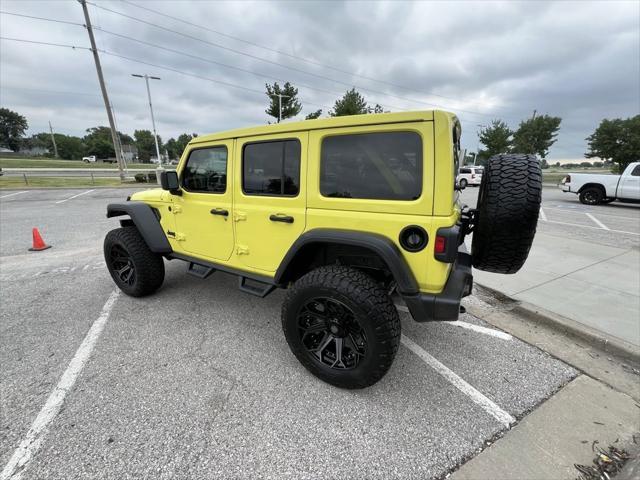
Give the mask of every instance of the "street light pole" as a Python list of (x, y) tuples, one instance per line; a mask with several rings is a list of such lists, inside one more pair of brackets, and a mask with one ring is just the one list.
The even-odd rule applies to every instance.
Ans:
[(280, 123), (282, 119), (282, 98), (290, 98), (290, 96), (281, 94), (273, 94), (270, 96), (277, 96), (279, 101), (279, 110), (278, 123)]
[(148, 96), (148, 100), (150, 108), (153, 130), (155, 144), (157, 156), (158, 161), (161, 166), (162, 162), (159, 147), (158, 141), (158, 137), (156, 131), (155, 121), (152, 104), (149, 83), (149, 79), (158, 80), (162, 79), (159, 77), (150, 76), (146, 74), (142, 75), (138, 74), (132, 74), (132, 76), (145, 79), (147, 92)]

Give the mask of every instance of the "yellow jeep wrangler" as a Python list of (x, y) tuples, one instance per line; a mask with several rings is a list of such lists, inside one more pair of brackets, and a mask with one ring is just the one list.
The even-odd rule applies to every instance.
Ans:
[[(490, 159), (484, 173), (476, 210), (459, 205), (456, 181), (461, 128), (455, 115), (438, 110), (329, 118), (240, 129), (194, 138), (186, 149), (176, 170), (161, 173), (161, 188), (134, 193), (127, 202), (108, 205), (107, 217), (126, 216), (104, 239), (104, 253), (109, 272), (119, 288), (130, 296), (144, 296), (159, 290), (164, 278), (164, 259), (186, 261), (188, 273), (204, 279), (217, 270), (239, 276), (239, 289), (262, 298), (277, 288), (288, 289), (282, 308), (282, 329), (292, 352), (309, 371), (326, 382), (345, 388), (361, 388), (374, 384), (389, 370), (400, 343), (400, 321), (392, 297), (397, 292), (416, 321), (452, 321), (458, 318), (461, 298), (472, 293), (472, 267), (495, 272), (514, 273), (525, 263), (535, 232), (541, 196), (541, 170), (534, 155), (500, 155)], [(472, 255), (468, 254), (462, 240), (473, 231)]]

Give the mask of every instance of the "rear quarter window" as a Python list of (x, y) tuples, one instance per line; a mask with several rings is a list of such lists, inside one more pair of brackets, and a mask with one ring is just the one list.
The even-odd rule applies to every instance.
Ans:
[(414, 132), (381, 132), (373, 133), (333, 136), (324, 138), (321, 145), (320, 186), (321, 194), (326, 197), (332, 197), (362, 199), (415, 200), (419, 198), (422, 192), (423, 160), (422, 136)]

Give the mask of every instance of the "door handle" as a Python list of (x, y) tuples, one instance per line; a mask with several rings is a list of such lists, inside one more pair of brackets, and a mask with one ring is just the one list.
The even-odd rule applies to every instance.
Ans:
[(269, 218), (271, 221), (276, 222), (288, 223), (290, 224), (294, 223), (294, 217), (280, 214), (271, 214)]
[(216, 209), (213, 209), (209, 212), (213, 215), (218, 215), (222, 216), (227, 217), (229, 214), (228, 210), (219, 208), (214, 208)]

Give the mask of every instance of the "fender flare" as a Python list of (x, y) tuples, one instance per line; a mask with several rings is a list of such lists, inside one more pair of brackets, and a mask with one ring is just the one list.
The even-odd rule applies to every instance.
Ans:
[(313, 244), (324, 244), (329, 243), (355, 246), (365, 248), (378, 255), (387, 265), (397, 284), (398, 292), (408, 295), (418, 294), (419, 289), (416, 279), (396, 244), (386, 237), (380, 234), (347, 230), (319, 228), (305, 232), (292, 245), (285, 256), (276, 272), (274, 279), (277, 284), (286, 284), (289, 280), (290, 273), (289, 268), (299, 252)]
[(150, 250), (155, 253), (167, 254), (173, 252), (157, 216), (150, 206), (145, 203), (133, 201), (132, 202), (113, 204), (108, 204), (107, 209), (107, 218), (128, 215), (142, 236)]

